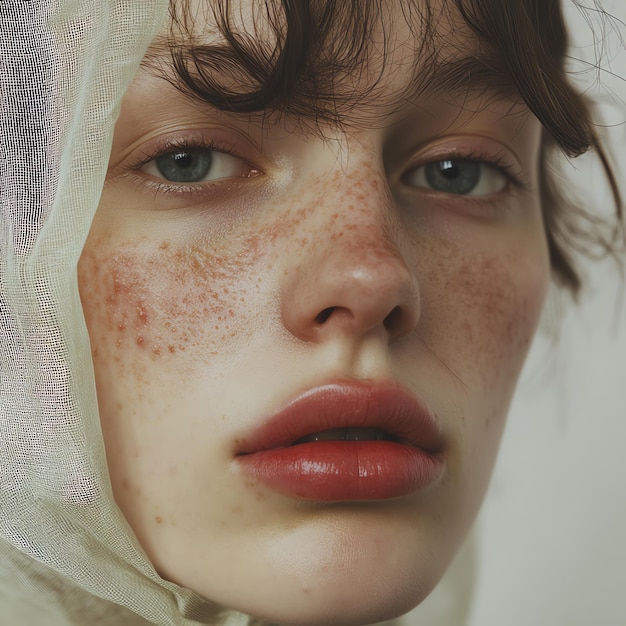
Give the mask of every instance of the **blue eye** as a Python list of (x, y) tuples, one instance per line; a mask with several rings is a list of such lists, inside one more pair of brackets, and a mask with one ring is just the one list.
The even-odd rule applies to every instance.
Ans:
[(187, 183), (194, 182), (201, 182), (209, 172), (213, 163), (213, 156), (210, 151), (198, 149), (184, 150), (169, 153), (160, 156), (154, 160), (157, 169), (161, 176), (167, 180), (173, 182)]
[(438, 161), (434, 161), (411, 171), (405, 178), (406, 182), (414, 187), (430, 189), (447, 194), (471, 196), (481, 196), (496, 193), (505, 188), (507, 181), (505, 176), (495, 168), (479, 161), (468, 159), (443, 159)]
[(231, 178), (248, 178), (255, 175), (257, 171), (243, 160), (225, 152), (209, 147), (182, 147), (168, 150), (156, 155), (142, 166), (139, 171), (158, 179), (173, 183), (184, 184), (196, 184)]
[(480, 164), (472, 161), (461, 161), (445, 160), (432, 163), (425, 166), (425, 176), (428, 183), (433, 189), (450, 193), (465, 195), (472, 192), (480, 182), (481, 172)]

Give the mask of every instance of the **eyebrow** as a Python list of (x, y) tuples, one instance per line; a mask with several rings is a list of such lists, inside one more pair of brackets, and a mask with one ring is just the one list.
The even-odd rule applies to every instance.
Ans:
[(439, 60), (426, 66), (424, 75), (419, 77), (416, 85), (418, 93), (425, 91), (455, 95), (468, 96), (486, 94), (497, 98), (519, 100), (521, 96), (520, 92), (511, 74), (505, 66), (492, 58), (477, 54), (469, 54), (458, 58)]
[[(440, 96), (455, 98), (464, 103), (476, 97), (486, 104), (495, 101), (509, 101), (513, 104), (523, 104), (523, 98), (518, 87), (506, 65), (497, 58), (477, 52), (471, 51), (464, 55), (447, 59), (439, 57), (422, 62), (417, 62), (413, 78), (399, 92), (388, 97), (397, 106), (398, 102), (419, 104), (420, 100)], [(214, 103), (209, 101), (193, 90), (185, 87), (171, 63), (172, 45), (168, 40), (157, 38), (148, 48), (140, 65), (146, 70), (164, 77), (196, 102), (214, 107)], [(193, 47), (176, 45), (176, 49), (186, 58)], [(386, 108), (381, 102), (380, 109)], [(297, 94), (292, 98), (297, 101)]]

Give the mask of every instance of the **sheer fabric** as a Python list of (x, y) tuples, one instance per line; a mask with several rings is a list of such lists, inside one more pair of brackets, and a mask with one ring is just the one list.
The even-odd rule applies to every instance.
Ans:
[(197, 597), (159, 579), (112, 502), (100, 430), (88, 339), (82, 315), (76, 280), (76, 264), (97, 205), (107, 165), (113, 127), (120, 100), (147, 46), (166, 18), (166, 2), (160, 0), (104, 2), (3, 0), (0, 4), (0, 146), (0, 326), (0, 537), (0, 615), (2, 624), (190, 624), (214, 615), (216, 609)]

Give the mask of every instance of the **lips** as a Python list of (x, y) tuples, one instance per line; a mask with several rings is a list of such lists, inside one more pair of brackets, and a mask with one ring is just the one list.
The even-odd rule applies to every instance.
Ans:
[(303, 393), (269, 418), (249, 436), (239, 442), (237, 460), (243, 472), (276, 492), (295, 498), (325, 501), (381, 500), (406, 496), (427, 487), (441, 475), (443, 468), (443, 440), (434, 418), (420, 401), (400, 385), (390, 381), (343, 381), (314, 388)]

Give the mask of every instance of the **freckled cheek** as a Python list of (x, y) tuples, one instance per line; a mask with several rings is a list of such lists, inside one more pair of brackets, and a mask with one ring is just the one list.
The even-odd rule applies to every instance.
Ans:
[(242, 342), (253, 326), (248, 323), (258, 309), (260, 278), (251, 270), (256, 258), (226, 258), (209, 254), (199, 249), (183, 248), (173, 251), (168, 243), (163, 243), (156, 251), (134, 251), (128, 246), (121, 249), (94, 246), (83, 254), (79, 267), (80, 292), (95, 359), (137, 364), (173, 360), (185, 355), (196, 354), (206, 360), (224, 350), (234, 342)]
[(478, 257), (460, 259), (458, 263), (451, 264), (449, 272), (439, 274), (448, 278), (433, 283), (431, 295), (425, 302), (434, 302), (433, 307), (426, 306), (424, 322), (433, 332), (432, 344), (439, 347), (443, 357), (461, 379), (472, 388), (493, 394), (492, 398), (508, 398), (513, 390), (537, 326), (545, 298), (549, 276), (548, 262), (539, 254), (536, 259), (509, 260), (505, 257), (482, 255)]

